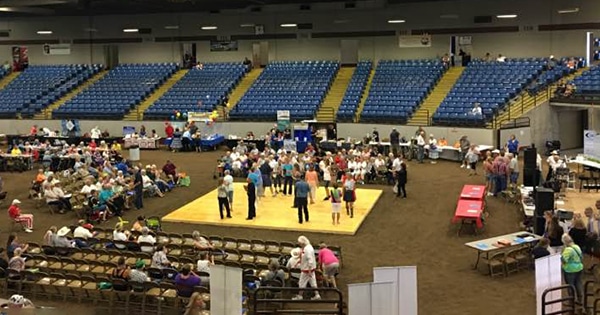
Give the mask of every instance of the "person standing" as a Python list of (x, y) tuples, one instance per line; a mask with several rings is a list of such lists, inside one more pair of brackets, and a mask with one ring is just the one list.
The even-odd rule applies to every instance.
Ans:
[(247, 193), (248, 201), (248, 215), (246, 219), (247, 220), (251, 220), (255, 218), (256, 216), (256, 210), (255, 206), (256, 202), (256, 187), (254, 183), (251, 178), (247, 178), (247, 183), (244, 187)]
[(476, 145), (471, 145), (471, 146), (465, 157), (465, 158), (468, 163), (469, 167), (469, 176), (477, 175), (476, 169), (480, 154), (476, 149)]
[(310, 190), (310, 203), (314, 205), (316, 198), (316, 193), (318, 188), (319, 182), (318, 174), (315, 170), (314, 164), (309, 165), (309, 169), (305, 174), (306, 182), (308, 183)]
[[(273, 190), (272, 180), (272, 176), (273, 170), (271, 166), (271, 158), (267, 156), (267, 159), (261, 164), (259, 168), (262, 178), (263, 190), (266, 189), (268, 187), (270, 191), (272, 196), (274, 197), (278, 194)], [(263, 195), (264, 195), (264, 191), (263, 191)]]
[(134, 205), (138, 210), (143, 208), (143, 180), (141, 172), (139, 168), (140, 167), (135, 167), (134, 170), (135, 174), (134, 181), (134, 189), (135, 193), (134, 200)]
[(218, 196), (218, 201), (220, 216), (221, 219), (224, 219), (223, 210), (223, 208), (225, 208), (227, 213), (227, 218), (231, 218), (231, 214), (229, 205), (227, 184), (225, 183), (223, 179), (221, 179), (220, 181), (219, 179)]
[(345, 180), (343, 183), (343, 200), (345, 201), (347, 214), (353, 219), (353, 206), (356, 199), (355, 189), (356, 187), (356, 183), (351, 173), (347, 171)]
[(300, 224), (304, 223), (303, 222), (303, 213), (304, 215), (304, 221), (309, 223), (308, 200), (308, 196), (310, 193), (310, 188), (308, 183), (304, 180), (304, 176), (300, 176), (297, 181), (295, 185), (295, 201), (296, 199), (295, 205), (297, 205), (298, 213), (298, 219)]
[(331, 162), (329, 158), (325, 158), (319, 163), (320, 167), (321, 170), (323, 174), (324, 186), (326, 195), (323, 200), (328, 200), (330, 197), (329, 190), (329, 186), (331, 182)]
[(229, 208), (232, 213), (233, 211), (233, 203), (234, 191), (233, 178), (231, 175), (229, 170), (225, 170), (224, 172), (223, 183), (226, 185), (227, 189), (227, 197), (229, 204)]
[(285, 157), (283, 163), (282, 167), (282, 171), (284, 176), (284, 180), (283, 191), (284, 196), (287, 195), (292, 195), (293, 177), (293, 168), (294, 168), (291, 162), (290, 157)]
[(397, 173), (397, 197), (407, 198), (407, 196), (405, 186), (407, 182), (407, 172), (406, 163), (402, 163), (401, 162), (399, 171)]
[(511, 186), (516, 187), (519, 176), (519, 173), (517, 155), (514, 153), (508, 153), (507, 156), (509, 160), (508, 164), (510, 183)]
[(463, 168), (468, 167), (466, 159), (466, 155), (468, 152), (471, 146), (471, 144), (467, 136), (465, 135), (460, 138), (459, 143), (460, 146), (459, 157), (461, 164), (461, 168)]
[(340, 214), (342, 199), (342, 193), (338, 187), (338, 186), (337, 182), (334, 182), (333, 185), (331, 192), (329, 193), (329, 197), (331, 201), (332, 217), (333, 226), (334, 225), (339, 225), (340, 223)]
[[(306, 288), (308, 283), (310, 283), (311, 288), (317, 288), (317, 284), (315, 271), (317, 266), (315, 254), (314, 249), (309, 240), (304, 236), (300, 236), (298, 239), (298, 243), (301, 249), (301, 255), (299, 263), (299, 267), (301, 271), (299, 279), (299, 289)], [(303, 300), (302, 291), (300, 291), (299, 294), (293, 297), (293, 300)], [(312, 300), (320, 300), (321, 297), (318, 291), (315, 291), (315, 294), (312, 298)]]
[(576, 301), (582, 304), (582, 299), (583, 287), (582, 283), (583, 259), (583, 254), (581, 249), (578, 245), (574, 243), (572, 238), (567, 234), (562, 234), (562, 241), (564, 245), (561, 255), (563, 277), (566, 283), (574, 287), (576, 292)]
[(510, 153), (514, 155), (515, 157), (518, 156), (519, 144), (519, 142), (514, 134), (512, 134), (507, 142), (506, 146), (506, 150)]
[(417, 148), (417, 157), (418, 163), (423, 163), (426, 142), (425, 141), (425, 133), (426, 132), (422, 131), (416, 136)]
[(398, 156), (398, 154), (400, 147), (400, 133), (395, 129), (397, 128), (393, 128), (391, 133), (390, 134), (390, 143), (392, 151), (392, 153), (395, 155), (393, 156)]

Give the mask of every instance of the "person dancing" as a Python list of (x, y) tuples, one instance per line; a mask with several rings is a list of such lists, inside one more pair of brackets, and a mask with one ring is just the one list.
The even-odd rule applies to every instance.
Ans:
[(248, 184), (244, 186), (245, 191), (246, 190), (248, 198), (248, 215), (246, 219), (247, 220), (251, 220), (255, 218), (256, 216), (256, 210), (255, 206), (256, 202), (256, 187), (254, 183), (251, 178), (247, 178), (247, 182)]
[(356, 200), (356, 193), (355, 195), (356, 183), (354, 178), (350, 172), (346, 172), (345, 180), (343, 183), (343, 200), (345, 201), (346, 211), (350, 218), (353, 218), (353, 214), (354, 210), (353, 207)]
[(331, 201), (332, 217), (333, 226), (334, 225), (339, 225), (340, 223), (340, 214), (342, 198), (342, 193), (338, 187), (338, 183), (333, 183), (333, 189), (328, 194)]
[(232, 218), (230, 208), (228, 196), (228, 186), (223, 179), (219, 179), (219, 186), (217, 190), (218, 192), (218, 201), (220, 216), (221, 219), (224, 219), (223, 208), (226, 208), (227, 218)]
[[(309, 240), (304, 236), (300, 236), (298, 239), (298, 243), (302, 251), (300, 259), (298, 263), (301, 273), (299, 279), (299, 288), (301, 289), (306, 288), (308, 283), (310, 283), (311, 288), (318, 288), (317, 284), (315, 271), (317, 267), (316, 259), (314, 249)], [(299, 294), (293, 297), (293, 300), (303, 300), (302, 291), (300, 291)], [(321, 297), (318, 291), (315, 291), (315, 294), (312, 298), (312, 300), (320, 300)]]

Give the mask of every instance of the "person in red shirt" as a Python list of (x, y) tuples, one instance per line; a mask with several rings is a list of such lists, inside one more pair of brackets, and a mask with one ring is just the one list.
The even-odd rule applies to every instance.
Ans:
[(168, 122), (165, 122), (165, 133), (167, 138), (172, 138), (174, 133), (174, 129), (172, 125)]
[(30, 130), (30, 136), (36, 136), (38, 132), (37, 125), (33, 125)]
[(95, 150), (97, 146), (97, 145), (94, 139), (92, 139), (88, 145), (90, 149), (91, 148), (93, 150)]
[(20, 223), (23, 225), (25, 232), (31, 233), (33, 228), (33, 214), (22, 214), (20, 207), (21, 202), (17, 199), (14, 199), (11, 205), (8, 210), (8, 213), (11, 219), (15, 222)]

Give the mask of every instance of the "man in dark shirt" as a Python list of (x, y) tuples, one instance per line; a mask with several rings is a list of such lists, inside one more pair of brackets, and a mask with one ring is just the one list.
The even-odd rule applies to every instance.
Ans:
[(392, 153), (395, 155), (393, 156), (398, 156), (398, 152), (400, 147), (400, 133), (395, 129), (397, 128), (393, 128), (391, 133), (390, 134), (390, 142), (392, 150)]
[(294, 188), (295, 194), (296, 203), (298, 210), (298, 215), (299, 223), (302, 224), (303, 222), (303, 212), (304, 214), (304, 221), (309, 222), (308, 201), (308, 197), (310, 189), (308, 183), (304, 180), (304, 176), (302, 175), (295, 185), (295, 190)]
[(248, 215), (246, 219), (247, 220), (251, 220), (255, 218), (256, 216), (256, 211), (255, 207), (256, 199), (256, 187), (254, 183), (251, 178), (247, 177), (247, 183), (249, 183), (245, 186), (246, 192), (247, 190), (248, 204)]
[(373, 128), (372, 135), (372, 141), (377, 142), (381, 141), (380, 140), (380, 138), (379, 133), (376, 128)]
[(134, 205), (138, 210), (143, 208), (143, 181), (141, 173), (139, 168), (137, 166), (134, 171), (135, 173), (134, 184), (135, 196), (134, 201)]

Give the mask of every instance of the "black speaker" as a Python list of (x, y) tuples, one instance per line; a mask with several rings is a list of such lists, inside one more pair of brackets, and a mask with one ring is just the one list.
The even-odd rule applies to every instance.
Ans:
[(527, 168), (534, 169), (536, 168), (537, 152), (536, 148), (528, 148), (524, 150), (524, 168), (527, 169)]
[(538, 216), (543, 216), (544, 212), (549, 210), (552, 211), (554, 210), (554, 190), (542, 187), (537, 187), (534, 195), (536, 214)]
[(544, 217), (542, 216), (536, 216), (535, 215), (533, 224), (534, 232), (536, 235), (543, 236), (546, 222)]
[(523, 175), (523, 185), (527, 187), (534, 187), (538, 185), (539, 183), (539, 176), (540, 176), (537, 169), (533, 168), (524, 168)]

